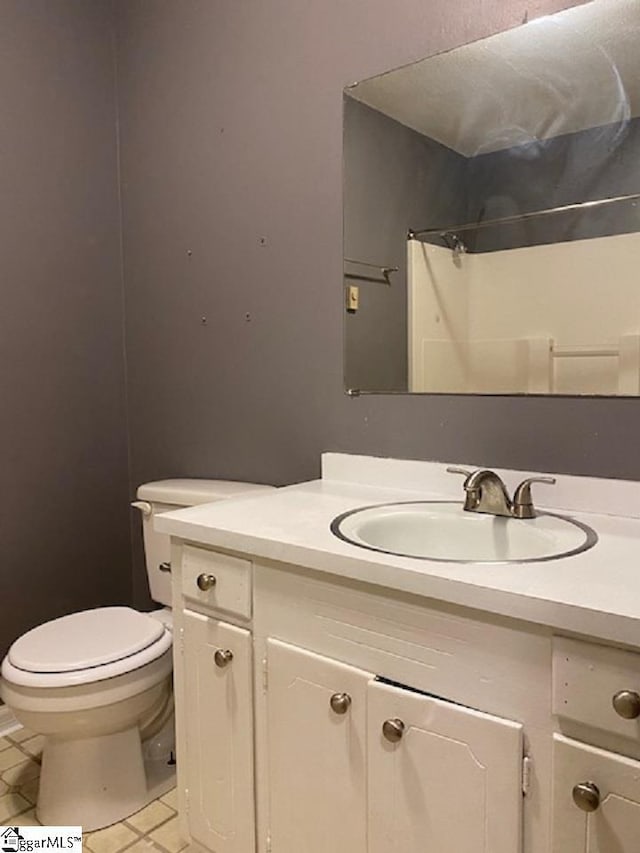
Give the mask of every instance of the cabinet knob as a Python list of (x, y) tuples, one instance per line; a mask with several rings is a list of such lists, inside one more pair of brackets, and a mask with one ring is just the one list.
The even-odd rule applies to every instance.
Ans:
[(572, 791), (573, 801), (577, 807), (586, 812), (592, 812), (598, 809), (600, 802), (600, 792), (597, 786), (592, 782), (584, 782), (575, 785)]
[(626, 690), (621, 690), (614, 695), (612, 701), (613, 706), (617, 714), (624, 719), (635, 719), (640, 717), (640, 696), (637, 692)]
[(217, 649), (214, 655), (214, 659), (215, 663), (219, 668), (223, 668), (227, 666), (232, 662), (233, 658), (233, 653), (231, 650), (227, 650)]
[(352, 697), (347, 693), (334, 693), (330, 699), (330, 706), (333, 712), (339, 715), (343, 715), (347, 713), (352, 703)]
[(198, 588), (202, 591), (207, 591), (211, 589), (216, 585), (217, 581), (216, 577), (212, 574), (203, 573), (198, 576), (196, 581)]
[(401, 740), (404, 734), (405, 726), (402, 720), (398, 718), (394, 718), (385, 721), (382, 727), (383, 736), (391, 743), (395, 743)]

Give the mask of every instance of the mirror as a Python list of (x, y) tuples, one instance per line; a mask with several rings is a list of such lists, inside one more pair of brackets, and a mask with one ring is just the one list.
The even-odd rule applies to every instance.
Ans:
[(585, 4), (350, 86), (344, 92), (344, 242), (345, 388), (351, 392), (640, 395), (640, 3), (636, 0), (594, 0)]

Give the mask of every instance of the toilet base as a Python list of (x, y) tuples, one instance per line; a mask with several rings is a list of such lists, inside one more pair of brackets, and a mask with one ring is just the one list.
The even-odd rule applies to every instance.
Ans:
[(43, 752), (39, 794), (36, 809), (38, 820), (45, 825), (81, 825), (84, 832), (100, 829), (125, 819), (175, 786), (175, 764), (170, 760), (173, 756), (144, 757), (145, 752), (138, 727), (134, 726), (124, 731), (76, 740), (61, 739), (51, 736), (46, 738)]

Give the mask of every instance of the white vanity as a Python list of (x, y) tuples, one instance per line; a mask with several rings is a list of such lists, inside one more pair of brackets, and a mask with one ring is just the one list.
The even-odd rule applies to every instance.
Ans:
[[(339, 515), (368, 505), (423, 500), (463, 501), (462, 484), (439, 464), (324, 454), (322, 480), (281, 489), (273, 493), (178, 511), (158, 518), (157, 528), (172, 535), (179, 794), (182, 829), (195, 851), (226, 853), (573, 853), (636, 853), (640, 848), (640, 564), (640, 484), (559, 476), (557, 484), (535, 494), (540, 505), (585, 523), (599, 534), (596, 546), (568, 558), (530, 563), (455, 563), (399, 557), (357, 547), (334, 536), (329, 525)], [(500, 472), (511, 490), (521, 478), (518, 472)], [(509, 526), (529, 523), (509, 518)]]

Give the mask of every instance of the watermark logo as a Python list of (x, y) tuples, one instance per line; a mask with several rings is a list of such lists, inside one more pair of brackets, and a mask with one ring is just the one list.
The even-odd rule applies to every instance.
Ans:
[(0, 835), (0, 839), (1, 849), (7, 853), (17, 853), (19, 850), (19, 844), (20, 840), (23, 840), (23, 835), (20, 834), (20, 827), (7, 827)]
[(78, 826), (40, 826), (32, 827), (10, 826), (0, 826), (0, 850), (4, 853), (32, 853), (36, 851), (58, 850), (73, 853), (82, 853), (82, 828)]

